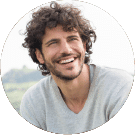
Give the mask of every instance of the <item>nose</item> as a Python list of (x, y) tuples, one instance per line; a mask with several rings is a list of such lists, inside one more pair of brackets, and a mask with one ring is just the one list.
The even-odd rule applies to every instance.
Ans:
[(64, 54), (70, 54), (72, 51), (72, 49), (70, 45), (67, 41), (62, 41), (60, 47), (60, 53), (62, 54), (66, 53)]

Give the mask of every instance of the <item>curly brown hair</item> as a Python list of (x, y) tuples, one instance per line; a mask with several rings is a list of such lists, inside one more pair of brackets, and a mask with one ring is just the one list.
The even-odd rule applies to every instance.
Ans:
[[(41, 8), (37, 11), (32, 14), (32, 18), (31, 21), (29, 21), (26, 27), (26, 32), (23, 34), (26, 35), (26, 36), (24, 40), (25, 41), (22, 45), (23, 47), (28, 48), (29, 54), (34, 62), (37, 63), (39, 68), (42, 73), (42, 75), (46, 75), (50, 73), (45, 64), (41, 64), (37, 59), (36, 55), (35, 54), (36, 48), (40, 50), (40, 51), (42, 55), (42, 39), (45, 34), (45, 29), (47, 28), (51, 28), (49, 29), (56, 27), (58, 24), (62, 26), (64, 31), (73, 31), (74, 29), (75, 28), (78, 32), (83, 42), (86, 42), (86, 50), (87, 54), (85, 57), (85, 63), (87, 63), (90, 61), (90, 57), (89, 57), (92, 53), (91, 48), (92, 50), (92, 42), (96, 42), (96, 34), (95, 32), (90, 25), (89, 21), (82, 17), (81, 15), (81, 11), (77, 8), (76, 8), (69, 4), (61, 5), (56, 2), (52, 2), (51, 1), (50, 6), (43, 7)], [(92, 41), (92, 37), (94, 40)]]

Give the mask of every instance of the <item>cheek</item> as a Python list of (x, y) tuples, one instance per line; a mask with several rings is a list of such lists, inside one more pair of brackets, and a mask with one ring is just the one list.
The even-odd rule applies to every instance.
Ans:
[(83, 52), (85, 49), (83, 45), (84, 44), (75, 43), (77, 44), (72, 44), (71, 47), (72, 49), (80, 52)]
[(83, 55), (85, 55), (85, 50), (83, 46), (80, 47), (79, 45), (77, 48), (76, 46), (76, 51), (77, 51)]
[(46, 50), (45, 59), (48, 61), (50, 61), (56, 58), (57, 54), (55, 49), (48, 49)]

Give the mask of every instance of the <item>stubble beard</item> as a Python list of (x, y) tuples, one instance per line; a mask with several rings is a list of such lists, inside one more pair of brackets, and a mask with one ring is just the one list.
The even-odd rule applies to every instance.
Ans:
[[(76, 78), (81, 74), (84, 62), (84, 58), (82, 57), (81, 59), (81, 55), (79, 58), (78, 56), (79, 61), (81, 61), (80, 69), (79, 70), (77, 74), (76, 75), (72, 75), (68, 76), (69, 75), (64, 75), (63, 73), (58, 70), (57, 69), (55, 65), (55, 60), (52, 65), (51, 63), (50, 63), (46, 61), (44, 56), (43, 54), (44, 61), (47, 68), (50, 72), (51, 73), (60, 79), (66, 81), (70, 81), (75, 79)], [(73, 67), (69, 68), (66, 70), (72, 70)]]

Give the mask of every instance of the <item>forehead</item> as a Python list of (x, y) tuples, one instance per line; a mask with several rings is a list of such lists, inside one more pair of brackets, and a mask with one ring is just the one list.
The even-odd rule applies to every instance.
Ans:
[(72, 31), (64, 31), (62, 26), (58, 25), (59, 26), (49, 29), (51, 28), (46, 28), (45, 30), (45, 34), (43, 38), (43, 40), (48, 40), (53, 37), (54, 38), (63, 38), (61, 37), (66, 38), (71, 35), (75, 35), (79, 37), (80, 37), (78, 32), (74, 27), (74, 30)]

